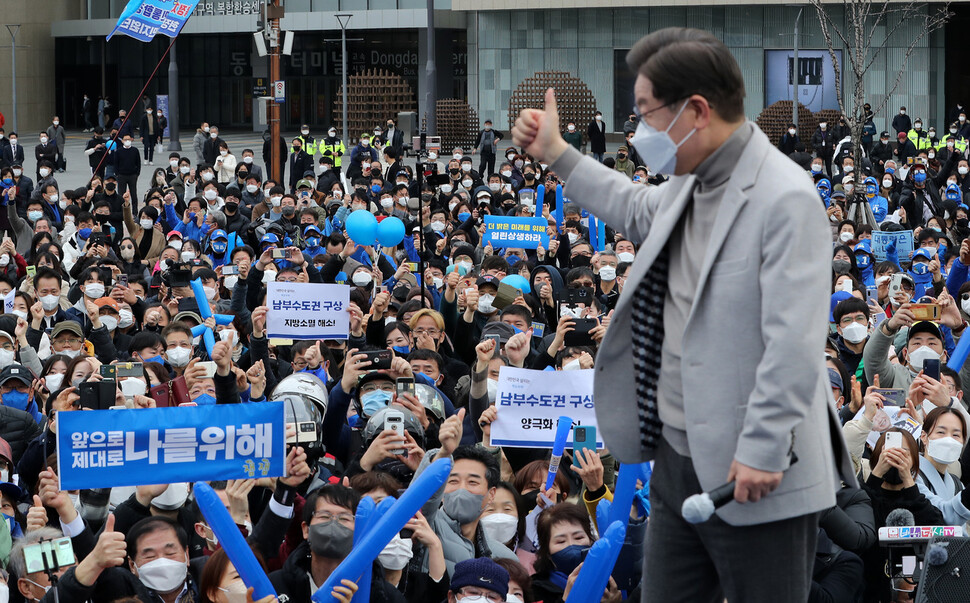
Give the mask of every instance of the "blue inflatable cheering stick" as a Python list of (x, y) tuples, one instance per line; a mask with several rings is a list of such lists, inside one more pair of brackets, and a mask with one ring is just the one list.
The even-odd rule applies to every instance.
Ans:
[(195, 482), (193, 490), (196, 501), (207, 522), (241, 578), (246, 586), (254, 588), (253, 599), (258, 600), (269, 595), (277, 596), (270, 581), (221, 500), (212, 488), (206, 482)]
[[(209, 301), (205, 293), (201, 280), (197, 278), (190, 283), (198, 305), (200, 317), (204, 320), (214, 316), (217, 325), (227, 325), (232, 322), (233, 316), (229, 315), (213, 314)], [(214, 333), (208, 326), (202, 324), (192, 328), (192, 333), (193, 337), (202, 336), (208, 354), (211, 360), (213, 347), (215, 342)]]
[(544, 490), (548, 490), (553, 486), (555, 478), (558, 472), (559, 466), (572, 425), (572, 419), (566, 416), (560, 416), (557, 425), (557, 429)]
[(340, 564), (317, 591), (312, 596), (312, 601), (319, 603), (332, 603), (336, 601), (332, 595), (333, 589), (345, 579), (357, 582), (365, 572), (370, 573), (373, 562), (388, 543), (420, 509), (446, 482), (451, 470), (452, 462), (450, 458), (436, 460), (410, 484), (399, 499), (391, 504), (387, 510), (373, 525), (368, 527), (367, 533)]
[(601, 600), (624, 541), (626, 532), (626, 527), (618, 521), (610, 525), (602, 537), (592, 545), (565, 603), (594, 603)]

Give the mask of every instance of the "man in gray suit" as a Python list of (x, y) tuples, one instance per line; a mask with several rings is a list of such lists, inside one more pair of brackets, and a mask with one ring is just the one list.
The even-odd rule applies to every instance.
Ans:
[[(651, 170), (672, 176), (662, 187), (644, 187), (578, 153), (561, 139), (554, 92), (547, 90), (545, 110), (524, 110), (513, 128), (513, 140), (566, 179), (565, 195), (641, 245), (596, 360), (595, 398), (598, 422), (608, 447), (624, 463), (656, 460), (651, 486), (651, 519), (645, 546), (644, 601), (805, 601), (810, 590), (819, 512), (833, 506), (840, 473), (847, 483), (855, 483), (836, 419), (822, 352), (827, 331), (831, 244), (828, 222), (812, 182), (743, 114), (744, 83), (738, 66), (723, 43), (704, 31), (671, 27), (642, 38), (627, 55), (628, 66), (638, 74), (634, 90), (640, 118), (633, 144)], [(735, 480), (735, 499), (704, 524), (690, 525), (680, 515), (682, 502), (691, 495)]]

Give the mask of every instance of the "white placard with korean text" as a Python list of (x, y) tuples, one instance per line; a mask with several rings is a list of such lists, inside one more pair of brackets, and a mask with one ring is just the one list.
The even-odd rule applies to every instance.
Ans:
[(331, 339), (347, 339), (349, 334), (349, 297), (350, 289), (348, 285), (306, 283), (272, 282), (267, 284), (267, 332), (269, 338), (304, 340)]
[[(500, 371), (498, 390), (495, 402), (498, 409), (497, 418), (491, 427), (491, 445), (534, 448), (552, 448), (555, 439), (558, 417), (569, 416), (575, 425), (596, 426), (596, 421), (593, 397), (593, 369), (569, 371), (542, 371), (503, 366)], [(602, 438), (597, 429), (597, 448), (603, 448)], [(571, 432), (566, 447), (571, 447), (572, 437)]]

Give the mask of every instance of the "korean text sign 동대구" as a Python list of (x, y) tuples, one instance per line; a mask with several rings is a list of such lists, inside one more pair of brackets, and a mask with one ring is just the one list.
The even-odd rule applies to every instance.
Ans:
[(283, 401), (258, 403), (148, 409), (128, 409), (60, 412), (57, 418), (57, 446), (60, 486), (64, 490), (281, 476), (284, 471), (286, 451)]
[(347, 339), (349, 332), (349, 297), (350, 289), (349, 285), (301, 283), (272, 282), (267, 285), (267, 330), (269, 338), (296, 339)]
[[(496, 420), (491, 425), (491, 445), (536, 448), (552, 448), (555, 439), (558, 416), (569, 416), (575, 425), (597, 426), (593, 398), (593, 370), (559, 371), (544, 371), (507, 367), (501, 367), (495, 403), (498, 411)], [(597, 430), (597, 448), (604, 446)], [(566, 446), (573, 440), (571, 432)]]
[(542, 217), (507, 217), (486, 215), (484, 219), (486, 230), (482, 242), (482, 246), (490, 243), (497, 248), (513, 248), (536, 249), (540, 244), (545, 248), (549, 247), (548, 223), (547, 219)]

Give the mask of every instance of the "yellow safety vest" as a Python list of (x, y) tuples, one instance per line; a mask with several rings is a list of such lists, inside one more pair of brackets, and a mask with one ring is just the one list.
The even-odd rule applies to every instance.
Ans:
[(947, 139), (942, 140), (940, 144), (936, 148), (939, 150), (946, 148), (947, 144), (947, 140), (951, 138), (954, 140), (954, 146), (957, 151), (963, 154), (967, 149), (970, 142), (966, 138), (960, 137), (959, 138), (954, 135), (948, 135)]
[[(313, 157), (317, 151), (317, 143), (315, 140), (308, 143), (305, 137), (302, 134), (296, 138), (299, 138), (303, 143), (303, 149), (309, 156)], [(291, 147), (291, 153), (293, 150)]]
[(929, 137), (928, 132), (924, 131), (918, 134), (915, 129), (911, 129), (907, 135), (908, 139), (913, 142), (914, 145), (918, 151), (923, 150), (928, 150), (932, 145)]
[(342, 154), (346, 153), (346, 149), (342, 140), (338, 140), (337, 144), (330, 145), (326, 144), (326, 139), (322, 139), (319, 144), (319, 149), (322, 154), (330, 154), (333, 158), (333, 164), (335, 168), (341, 168)]

